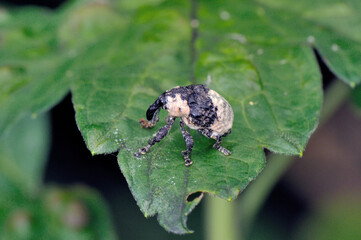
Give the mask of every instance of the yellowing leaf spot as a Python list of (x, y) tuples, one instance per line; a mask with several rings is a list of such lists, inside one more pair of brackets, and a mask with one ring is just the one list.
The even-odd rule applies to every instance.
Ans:
[(197, 19), (192, 19), (190, 24), (192, 28), (198, 28), (199, 26), (199, 20)]
[(307, 37), (307, 42), (311, 44), (315, 42), (315, 37), (311, 35)]
[(247, 40), (245, 36), (241, 34), (237, 33), (233, 33), (229, 35), (230, 38), (239, 42), (243, 44), (247, 43)]
[(283, 65), (287, 63), (287, 60), (286, 59), (282, 59), (280, 62), (280, 65)]
[(220, 14), (220, 18), (224, 21), (226, 21), (230, 19), (230, 15), (229, 12), (225, 11), (221, 11)]
[(67, 71), (66, 72), (66, 77), (69, 78), (73, 77), (74, 75), (73, 71), (69, 70)]
[(333, 52), (334, 51), (335, 52), (339, 50), (339, 46), (336, 44), (332, 44), (331, 48)]

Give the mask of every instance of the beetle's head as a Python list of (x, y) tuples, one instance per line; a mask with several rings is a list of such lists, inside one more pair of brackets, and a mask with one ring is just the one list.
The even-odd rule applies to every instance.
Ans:
[(164, 105), (165, 98), (165, 94), (163, 94), (159, 96), (159, 97), (154, 103), (150, 105), (146, 113), (146, 117), (148, 121), (152, 120), (153, 121), (156, 119), (160, 110)]

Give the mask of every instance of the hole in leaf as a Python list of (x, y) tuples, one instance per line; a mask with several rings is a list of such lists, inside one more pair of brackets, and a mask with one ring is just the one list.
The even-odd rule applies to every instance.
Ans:
[(186, 202), (191, 202), (196, 199), (200, 199), (198, 200), (202, 199), (203, 195), (203, 192), (198, 191), (200, 192), (196, 192), (189, 194), (186, 198)]

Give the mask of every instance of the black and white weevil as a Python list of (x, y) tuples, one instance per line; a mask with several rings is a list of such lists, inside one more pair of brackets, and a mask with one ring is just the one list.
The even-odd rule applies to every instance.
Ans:
[(220, 145), (223, 137), (231, 133), (234, 116), (232, 108), (228, 102), (220, 95), (216, 92), (202, 85), (190, 85), (188, 86), (177, 86), (161, 94), (155, 102), (151, 104), (146, 113), (146, 117), (148, 121), (140, 118), (140, 123), (142, 127), (149, 128), (153, 127), (159, 120), (159, 112), (161, 108), (168, 111), (168, 115), (165, 126), (160, 128), (158, 132), (148, 141), (148, 145), (144, 148), (140, 148), (138, 152), (134, 154), (137, 157), (147, 153), (154, 144), (161, 141), (168, 133), (176, 118), (180, 116), (180, 125), (183, 137), (186, 144), (187, 150), (182, 151), (186, 167), (192, 164), (190, 156), (194, 143), (191, 135), (185, 129), (185, 124), (192, 129), (196, 130), (203, 135), (216, 140), (216, 143), (212, 146), (226, 155), (231, 155), (230, 151)]

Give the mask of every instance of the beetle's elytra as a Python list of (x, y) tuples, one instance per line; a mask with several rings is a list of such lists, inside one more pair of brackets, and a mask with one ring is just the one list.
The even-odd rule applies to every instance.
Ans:
[(216, 92), (202, 85), (190, 85), (188, 86), (177, 86), (161, 94), (155, 102), (151, 104), (146, 113), (146, 117), (148, 121), (140, 119), (141, 126), (148, 128), (153, 127), (159, 119), (159, 112), (161, 108), (168, 111), (167, 124), (159, 129), (159, 131), (148, 141), (148, 145), (133, 155), (138, 157), (142, 154), (146, 154), (154, 144), (161, 141), (168, 133), (176, 118), (181, 117), (180, 124), (183, 137), (186, 143), (187, 150), (182, 151), (186, 167), (192, 164), (190, 156), (194, 143), (192, 137), (186, 130), (184, 125), (196, 130), (203, 135), (216, 140), (216, 143), (212, 146), (226, 155), (231, 155), (230, 151), (221, 146), (222, 138), (231, 133), (234, 116), (232, 108), (228, 102), (220, 95)]

